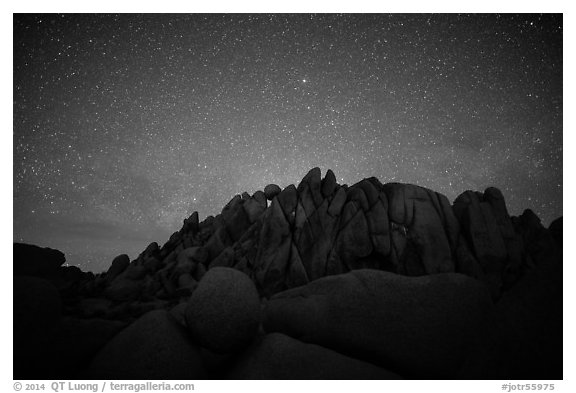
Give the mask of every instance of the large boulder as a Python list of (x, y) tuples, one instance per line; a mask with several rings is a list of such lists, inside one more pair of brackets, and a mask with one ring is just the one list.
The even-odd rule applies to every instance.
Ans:
[[(342, 272), (361, 267), (361, 259), (368, 256), (374, 251), (367, 220), (363, 210), (359, 208), (356, 201), (351, 200), (344, 206), (339, 230), (335, 240), (333, 254), (324, 270), (331, 274)], [(314, 278), (320, 278), (317, 274)], [(312, 244), (311, 248), (316, 247)]]
[(190, 298), (185, 313), (185, 317), (188, 328), (193, 337), (203, 346), (217, 353), (224, 353), (231, 352), (241, 349), (249, 344), (257, 334), (261, 319), (261, 312), (258, 292), (250, 278), (243, 273), (232, 268), (220, 267), (214, 267), (207, 272)]
[(278, 185), (274, 184), (268, 184), (264, 189), (264, 194), (266, 198), (266, 199), (271, 200), (281, 192), (281, 188)]
[(346, 201), (346, 189), (342, 187), (337, 190), (332, 199), (328, 208), (328, 214), (334, 217), (340, 216), (343, 207)]
[(199, 229), (199, 217), (198, 212), (193, 212), (191, 216), (184, 220), (183, 225), (183, 232), (189, 232), (193, 234), (197, 233)]
[(258, 191), (254, 196), (248, 199), (243, 203), (243, 207), (247, 215), (250, 222), (252, 223), (258, 220), (267, 207), (266, 199), (265, 196), (260, 196), (262, 193), (262, 191)]
[(336, 218), (328, 214), (329, 200), (324, 200), (322, 204), (309, 215), (305, 217), (299, 214), (303, 210), (299, 210), (298, 215), (295, 219), (294, 243), (304, 271), (302, 283), (303, 284), (326, 275), (326, 264), (334, 243), (338, 227)]
[(129, 256), (125, 254), (122, 254), (114, 258), (110, 267), (106, 273), (105, 281), (109, 284), (119, 275), (124, 272), (129, 265), (130, 265), (130, 261)]
[(13, 274), (17, 275), (36, 276), (41, 277), (56, 272), (59, 267), (63, 265), (66, 260), (64, 253), (58, 250), (49, 248), (43, 248), (33, 245), (21, 243), (13, 243)]
[(264, 327), (267, 332), (280, 332), (306, 342), (321, 345), (373, 363), (406, 377), (429, 378), (447, 378), (454, 377), (474, 340), (481, 322), (492, 308), (492, 303), (485, 285), (479, 281), (460, 274), (450, 273), (418, 277), (408, 277), (382, 271), (363, 269), (344, 274), (326, 277), (312, 282), (307, 285), (276, 294), (267, 303), (264, 314)]
[(255, 260), (254, 276), (257, 283), (262, 292), (267, 295), (278, 292), (285, 289), (285, 274), (288, 270), (288, 265), (290, 261), (290, 253), (292, 241), (292, 234), (290, 226), (288, 222), (277, 198), (275, 198), (263, 216), (263, 224), (259, 236), (259, 243)]
[(348, 357), (329, 349), (317, 345), (304, 343), (280, 333), (273, 333), (265, 336), (262, 341), (256, 343), (243, 354), (226, 377), (230, 379), (267, 379), (298, 380), (313, 379), (332, 380), (339, 379), (354, 380), (358, 379), (367, 380), (376, 379), (380, 380), (401, 379), (398, 375), (369, 363)]
[(457, 197), (453, 206), (454, 212), (459, 221), (463, 233), (484, 274), (484, 279), (489, 287), (493, 298), (498, 298), (502, 290), (504, 272), (508, 257), (508, 252), (505, 241), (501, 232), (501, 226), (496, 218), (505, 214), (505, 209), (499, 208), (496, 201), (500, 201), (495, 197), (497, 193), (493, 191), (488, 193), (486, 198), (484, 194), (478, 192), (466, 191)]
[(208, 254), (207, 260), (211, 260), (217, 257), (226, 247), (230, 246), (233, 242), (228, 233), (225, 226), (220, 226), (215, 231), (204, 246)]
[(455, 248), (453, 233), (458, 231), (457, 222), (451, 209), (442, 208), (447, 204), (446, 197), (425, 188), (409, 184), (389, 183), (383, 186), (387, 201), (388, 215), (390, 222), (391, 260), (396, 272), (412, 276), (451, 272), (455, 271), (453, 252)]
[(561, 249), (563, 245), (563, 217), (558, 217), (560, 218), (555, 219), (550, 225), (548, 229), (550, 233)]
[(239, 240), (250, 225), (250, 218), (241, 204), (237, 206), (233, 212), (226, 217), (225, 216), (226, 228), (229, 235), (234, 242)]
[(321, 192), (321, 172), (320, 168), (316, 167), (310, 170), (304, 177), (301, 181), (297, 188), (298, 193), (301, 199), (304, 201), (307, 199), (311, 202), (308, 204), (304, 203), (304, 206), (309, 216), (311, 214), (315, 207), (321, 206), (320, 205), (324, 199)]
[(192, 341), (186, 331), (166, 310), (156, 310), (146, 314), (119, 333), (98, 352), (85, 375), (86, 379), (109, 379), (130, 380), (177, 379), (181, 380), (200, 379), (205, 378), (205, 372), (201, 359), (199, 347)]
[(521, 274), (521, 269), (525, 256), (523, 240), (520, 234), (516, 233), (514, 226), (507, 210), (504, 197), (500, 190), (493, 187), (489, 187), (484, 191), (483, 198), (490, 206), (506, 248), (507, 254), (507, 258), (504, 270), (503, 281), (503, 287), (506, 289), (514, 284)]
[(284, 214), (289, 223), (293, 225), (294, 214), (296, 207), (298, 203), (298, 194), (295, 186), (291, 184), (287, 187), (279, 194), (277, 195), (277, 199)]
[(321, 183), (321, 190), (322, 194), (325, 198), (331, 196), (336, 189), (337, 187), (337, 183), (335, 175), (331, 169), (328, 169), (326, 173), (324, 178)]

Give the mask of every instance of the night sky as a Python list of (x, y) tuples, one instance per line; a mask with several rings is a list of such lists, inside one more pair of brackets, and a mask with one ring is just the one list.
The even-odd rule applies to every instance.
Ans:
[(510, 214), (519, 215), (527, 207), (535, 211), (546, 225), (562, 214), (563, 99), (562, 80), (562, 15), (305, 15), (67, 15), (14, 15), (13, 166), (14, 240), (57, 248), (66, 253), (68, 262), (95, 272), (106, 270), (114, 256), (127, 252), (133, 259), (153, 240), (162, 245), (193, 211), (199, 211), (200, 219), (217, 214), (236, 193), (254, 192), (273, 182), (283, 187), (297, 182), (312, 168), (333, 169), (340, 183), (352, 184), (365, 177), (376, 176), (384, 183), (393, 181), (417, 184), (445, 194), (452, 202), (461, 192), (495, 186), (503, 191)]

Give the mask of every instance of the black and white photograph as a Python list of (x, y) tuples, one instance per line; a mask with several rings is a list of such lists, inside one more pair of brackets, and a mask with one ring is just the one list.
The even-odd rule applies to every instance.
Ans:
[[(12, 174), (12, 261), (13, 381), (69, 381), (72, 392), (75, 381), (130, 381), (279, 380), (378, 380), (381, 393), (386, 381), (498, 381), (491, 391), (551, 390), (565, 378), (563, 329), (563, 13), (488, 12), (389, 13), (383, 4), (380, 12), (232, 12), (12, 12)], [(200, 383), (182, 390), (203, 390)]]

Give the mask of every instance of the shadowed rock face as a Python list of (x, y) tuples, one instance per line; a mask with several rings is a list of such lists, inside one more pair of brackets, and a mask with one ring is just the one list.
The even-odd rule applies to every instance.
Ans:
[[(561, 285), (562, 219), (545, 229), (536, 215), (528, 209), (519, 217), (509, 216), (502, 193), (492, 186), (483, 192), (465, 191), (451, 204), (444, 195), (412, 184), (384, 183), (369, 177), (351, 186), (339, 185), (330, 169), (323, 178), (319, 168), (313, 168), (299, 183), (282, 189), (274, 184), (252, 194), (235, 195), (217, 216), (200, 220), (195, 211), (162, 247), (153, 241), (133, 262), (125, 254), (115, 258), (107, 272), (96, 275), (61, 265), (66, 261), (60, 251), (19, 244), (14, 244), (14, 275), (39, 277), (60, 295), (59, 313), (52, 325), (57, 331), (62, 313), (67, 331), (81, 326), (78, 336), (100, 331), (98, 338), (81, 354), (72, 350), (59, 351), (72, 357), (62, 364), (88, 364), (95, 351), (116, 335), (119, 326), (141, 322), (132, 330), (143, 337), (158, 331), (174, 332), (180, 342), (187, 333), (198, 353), (191, 360), (200, 376), (208, 369), (210, 378), (243, 375), (251, 378), (291, 376), (315, 377), (302, 368), (278, 374), (271, 369), (255, 370), (253, 365), (264, 361), (279, 362), (282, 352), (296, 365), (299, 350), (334, 363), (338, 370), (350, 364), (350, 379), (365, 375), (416, 378), (465, 378), (514, 375), (515, 379), (555, 376), (549, 362), (544, 365), (540, 355), (555, 356), (561, 330), (561, 307), (548, 307), (529, 293), (549, 294), (548, 287)], [(531, 374), (522, 375), (521, 367), (505, 367), (493, 358), (510, 357), (512, 352), (530, 345), (522, 360), (530, 363)], [(542, 327), (519, 309), (546, 311), (555, 322)], [(42, 325), (48, 319), (40, 312), (37, 320), (14, 313), (27, 326)], [(14, 292), (26, 304), (35, 305), (33, 297)], [(152, 321), (159, 321), (161, 329), (141, 328)], [(335, 374), (324, 368), (319, 377), (336, 378)], [(523, 324), (538, 325), (543, 334), (528, 329)], [(494, 344), (514, 337), (514, 344), (505, 346)], [(150, 312), (169, 309), (171, 318)], [(474, 362), (467, 357), (467, 351), (479, 351)], [(245, 334), (239, 334), (234, 324), (248, 327)], [(19, 347), (28, 352), (36, 341)], [(374, 368), (358, 371), (366, 361)], [(549, 302), (559, 303), (557, 290)], [(525, 335), (514, 335), (515, 329), (525, 329)], [(278, 331), (293, 338), (267, 334)], [(125, 375), (139, 375), (137, 367)], [(165, 369), (171, 368), (167, 355)], [(264, 314), (264, 324), (256, 327)], [(69, 323), (81, 319), (87, 323)], [(539, 350), (548, 344), (551, 350)], [(276, 344), (282, 351), (273, 352)]]
[[(365, 179), (350, 187), (338, 185), (334, 174), (330, 169), (322, 179), (319, 168), (313, 168), (297, 186), (291, 185), (282, 190), (274, 185), (266, 186), (266, 192), (238, 195), (225, 206), (221, 214), (192, 226), (187, 223), (198, 219), (194, 213), (158, 252), (159, 267), (151, 274), (161, 286), (163, 296), (173, 296), (178, 283), (177, 258), (191, 246), (206, 250), (207, 259), (199, 263), (207, 268), (218, 266), (231, 267), (242, 271), (252, 278), (261, 294), (268, 297), (280, 291), (302, 285), (322, 277), (363, 268), (383, 270), (409, 276), (456, 272), (483, 280), (489, 287), (494, 298), (499, 298), (503, 289), (511, 287), (531, 263), (531, 257), (525, 245), (528, 228), (534, 226), (529, 219), (515, 225), (508, 214), (503, 196), (498, 189), (489, 188), (483, 193), (467, 191), (460, 195), (452, 206), (444, 195), (416, 185), (393, 183), (383, 184), (376, 178)], [(132, 265), (142, 265), (150, 251), (145, 251)], [(167, 280), (158, 278), (158, 271), (171, 275)]]
[(292, 289), (273, 296), (266, 305), (264, 326), (267, 331), (278, 331), (307, 342), (316, 343), (366, 360), (398, 372), (402, 375), (432, 378), (448, 377), (459, 368), (474, 340), (478, 327), (492, 309), (492, 303), (487, 288), (480, 282), (460, 274), (446, 273), (416, 277), (409, 277), (383, 271), (360, 269), (346, 274), (324, 277), (305, 286)]
[(61, 251), (49, 248), (43, 248), (33, 245), (18, 243), (14, 243), (13, 247), (14, 255), (13, 263), (14, 271), (14, 275), (22, 275), (42, 277), (55, 271), (65, 262), (65, 256)]
[(202, 379), (205, 374), (202, 364), (199, 349), (188, 336), (182, 326), (165, 311), (157, 310), (147, 314), (115, 336), (96, 356), (88, 369), (86, 376), (90, 379), (104, 378), (109, 379), (163, 379)]
[(222, 267), (217, 267), (210, 270), (190, 298), (185, 312), (186, 324), (201, 345), (217, 353), (229, 353), (250, 343), (257, 334), (260, 321), (260, 306), (258, 294), (252, 282), (245, 274), (234, 269)]
[(308, 379), (376, 379), (380, 380), (401, 379), (398, 375), (369, 363), (345, 356), (339, 353), (315, 344), (308, 344), (279, 333), (271, 333), (248, 349), (242, 358), (226, 377), (233, 379), (295, 379), (299, 380)]

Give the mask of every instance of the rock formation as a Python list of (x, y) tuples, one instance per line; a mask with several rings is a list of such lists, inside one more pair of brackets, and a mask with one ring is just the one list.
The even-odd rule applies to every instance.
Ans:
[[(66, 259), (59, 251), (14, 243), (15, 378), (115, 378), (119, 379), (266, 378), (371, 378), (384, 379), (407, 378), (448, 379), (453, 378), (562, 379), (562, 220), (555, 220), (548, 230), (530, 209), (518, 217), (510, 217), (500, 190), (491, 187), (482, 192), (465, 191), (451, 204), (444, 195), (416, 185), (393, 183), (383, 184), (373, 176), (351, 186), (339, 185), (330, 169), (322, 179), (320, 169), (315, 167), (299, 183), (282, 189), (272, 183), (254, 194), (235, 195), (219, 214), (200, 221), (197, 211), (161, 246), (154, 241), (132, 262), (127, 255), (116, 256), (107, 272), (95, 275), (62, 265)], [(146, 357), (156, 352), (158, 364), (151, 364)], [(49, 339), (39, 337), (38, 330), (47, 330)], [(76, 337), (84, 343), (77, 347), (69, 337)], [(312, 370), (305, 365), (324, 364)], [(51, 367), (56, 364), (67, 364), (71, 367)], [(126, 350), (138, 345), (137, 353)], [(547, 316), (543, 322), (536, 312)]]

